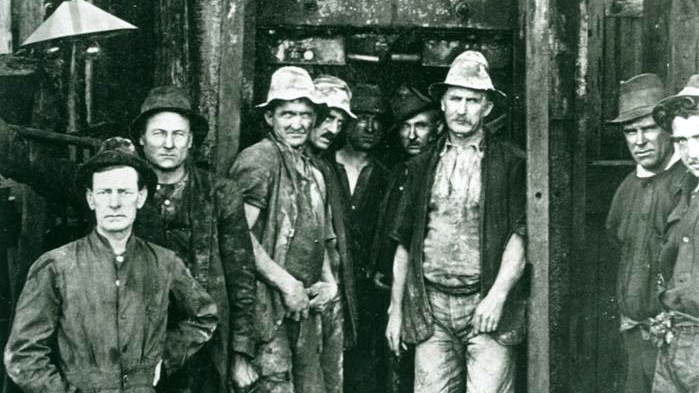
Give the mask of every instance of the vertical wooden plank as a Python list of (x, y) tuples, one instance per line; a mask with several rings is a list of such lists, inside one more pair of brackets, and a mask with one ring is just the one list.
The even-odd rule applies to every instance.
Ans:
[[(587, 36), (587, 72), (584, 78), (587, 82), (586, 92), (587, 96), (585, 113), (587, 117), (586, 152), (588, 159), (598, 159), (600, 155), (600, 146), (599, 142), (603, 118), (602, 110), (604, 78), (603, 72), (605, 41), (605, 31), (604, 6), (602, 2), (591, 0), (585, 1), (587, 9), (587, 26), (586, 30)], [(581, 35), (584, 33), (581, 28)]]
[(224, 175), (230, 168), (237, 153), (239, 142), (242, 119), (246, 116), (253, 93), (254, 63), (256, 16), (255, 0), (225, 0), (223, 10), (222, 33), (219, 85), (218, 120), (215, 170), (217, 174)]
[(631, 17), (616, 17), (617, 25), (617, 38), (619, 43), (618, 47), (619, 51), (619, 61), (615, 64), (618, 68), (618, 75), (621, 80), (626, 80), (633, 76), (640, 74), (642, 70), (642, 23), (641, 18)]
[(696, 45), (699, 38), (697, 27), (699, 19), (699, 10), (694, 0), (676, 0), (672, 2), (670, 18), (671, 22), (670, 27), (669, 42), (671, 43), (670, 66), (669, 78), (670, 92), (675, 93), (681, 89), (687, 81), (688, 77), (696, 72), (697, 62), (696, 64), (697, 50)]
[(5, 54), (12, 53), (13, 48), (12, 25), (12, 0), (0, 0), (0, 54)]
[(218, 129), (218, 108), (220, 73), (222, 49), (221, 45), (223, 0), (213, 0), (194, 3), (194, 21), (193, 25), (196, 32), (193, 38), (198, 51), (194, 67), (197, 71), (193, 77), (196, 90), (195, 98), (198, 103), (200, 113), (208, 119), (210, 132), (199, 153), (205, 158), (210, 165), (214, 164), (214, 148), (217, 143), (217, 134), (212, 131)]
[(549, 100), (540, 98), (549, 96), (550, 84), (550, 56), (549, 39), (550, 7), (549, 0), (527, 0), (524, 7), (525, 23), (526, 78), (527, 140), (527, 188), (528, 204), (527, 208), (529, 232), (527, 258), (533, 265), (533, 270), (529, 308), (528, 365), (528, 392), (550, 392), (549, 285), (549, 232), (549, 165), (548, 161), (549, 151)]
[(191, 87), (190, 41), (189, 36), (190, 21), (187, 0), (158, 0), (153, 3), (156, 41), (154, 46), (155, 56), (155, 85), (162, 85), (174, 84), (187, 89)]
[(572, 181), (573, 206), (572, 243), (572, 262), (570, 268), (570, 343), (568, 347), (571, 360), (571, 391), (580, 393), (597, 391), (596, 383), (597, 339), (596, 329), (598, 321), (593, 317), (596, 304), (593, 291), (588, 290), (595, 287), (597, 271), (585, 263), (585, 256), (596, 255), (596, 249), (590, 249), (590, 243), (598, 233), (587, 233), (585, 225), (585, 202), (588, 189), (585, 180), (587, 176), (586, 162), (589, 157), (599, 157), (599, 139), (601, 123), (601, 88), (604, 41), (604, 3), (594, 0), (587, 0), (580, 3), (580, 25), (578, 31), (579, 46), (576, 64), (576, 112), (580, 115), (577, 120), (577, 135), (574, 141), (574, 147), (571, 151), (578, 155), (573, 164)]
[[(669, 69), (669, 63), (670, 47), (668, 39), (670, 24), (669, 16), (672, 4), (672, 0), (644, 0), (643, 28), (643, 68), (644, 72), (656, 73), (663, 81), (667, 81)], [(665, 92), (670, 93), (669, 89)]]
[(15, 46), (19, 46), (43, 21), (45, 10), (43, 6), (43, 0), (25, 0), (17, 1), (11, 0), (12, 16), (12, 23), (13, 39)]

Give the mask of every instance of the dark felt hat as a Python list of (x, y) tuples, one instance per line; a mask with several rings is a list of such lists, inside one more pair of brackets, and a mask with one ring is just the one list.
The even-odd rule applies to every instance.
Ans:
[(609, 123), (623, 123), (637, 119), (651, 114), (653, 109), (664, 96), (664, 88), (660, 79), (657, 75), (649, 73), (644, 73), (633, 77), (625, 81), (621, 81), (619, 85), (619, 92), (618, 105), (619, 111), (618, 116)]
[(92, 187), (93, 174), (105, 168), (116, 166), (128, 166), (134, 168), (137, 172), (151, 195), (155, 190), (157, 183), (157, 176), (148, 163), (139, 157), (133, 142), (128, 139), (120, 137), (113, 137), (103, 141), (98, 152), (78, 168), (75, 178), (75, 183), (76, 191), (81, 193), (86, 189)]
[(166, 111), (179, 113), (189, 119), (190, 123), (190, 127), (193, 137), (193, 146), (199, 147), (206, 137), (209, 128), (208, 121), (204, 117), (194, 110), (193, 106), (189, 97), (184, 90), (176, 86), (170, 85), (168, 86), (161, 86), (151, 89), (141, 106), (140, 113), (132, 122), (130, 131), (131, 137), (134, 141), (138, 141), (144, 129), (146, 120), (153, 114)]
[(675, 95), (663, 99), (655, 105), (652, 111), (653, 117), (656, 123), (668, 131), (671, 131), (670, 127), (675, 112), (680, 108), (688, 109), (692, 108), (696, 108), (699, 103), (699, 74), (695, 74), (690, 76), (684, 88)]
[(391, 106), (393, 117), (394, 127), (422, 112), (438, 109), (437, 105), (428, 97), (420, 92), (418, 89), (405, 85), (401, 85), (396, 91), (391, 101)]

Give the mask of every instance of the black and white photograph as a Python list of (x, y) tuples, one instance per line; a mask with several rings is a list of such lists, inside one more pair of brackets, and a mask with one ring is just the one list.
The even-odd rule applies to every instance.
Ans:
[(699, 0), (0, 0), (0, 393), (699, 393)]

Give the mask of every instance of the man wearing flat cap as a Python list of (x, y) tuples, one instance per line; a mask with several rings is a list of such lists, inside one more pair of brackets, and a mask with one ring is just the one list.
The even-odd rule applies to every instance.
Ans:
[[(132, 233), (137, 213), (144, 205), (148, 196), (155, 188), (156, 176), (147, 163), (138, 158), (133, 144), (124, 138), (112, 138), (104, 143), (102, 150), (78, 169), (75, 186), (82, 191), (89, 207), (94, 213), (96, 225), (89, 235), (42, 255), (32, 266), (18, 303), (11, 333), (4, 356), (7, 373), (25, 392), (125, 392), (142, 393), (153, 392), (162, 370), (176, 371), (212, 337), (217, 324), (216, 305), (174, 252), (143, 240)], [(171, 302), (186, 317), (174, 322), (169, 319), (168, 311)]]
[(390, 348), (397, 356), (406, 343), (415, 345), (415, 392), (461, 392), (498, 393), (514, 391), (514, 345), (520, 343), (524, 336), (526, 301), (519, 282), (525, 268), (525, 165), (522, 153), (505, 144), (483, 127), (484, 120), (493, 108), (493, 100), (504, 94), (494, 88), (488, 72), (488, 64), (481, 52), (465, 51), (454, 60), (444, 82), (430, 85), (429, 93), (443, 111), (447, 132), (429, 149), (407, 163), (407, 185), (392, 237), (398, 244), (394, 259), (392, 292), (386, 336)]
[(666, 220), (666, 231), (660, 254), (659, 296), (661, 313), (652, 320), (650, 329), (652, 337), (659, 347), (654, 376), (652, 392), (661, 393), (699, 392), (699, 303), (699, 224), (699, 203), (697, 198), (699, 173), (699, 75), (692, 75), (683, 89), (678, 94), (661, 100), (653, 109), (653, 119), (671, 135), (674, 147), (680, 157), (686, 173), (672, 183), (669, 189), (676, 203)]
[(657, 349), (649, 337), (650, 319), (661, 311), (657, 298), (656, 279), (661, 272), (658, 261), (667, 218), (674, 204), (671, 186), (684, 175), (685, 170), (673, 148), (670, 134), (657, 125), (652, 116), (653, 107), (664, 97), (664, 88), (659, 78), (654, 74), (641, 74), (619, 83), (619, 115), (610, 122), (620, 126), (629, 151), (636, 164), (635, 170), (627, 176), (616, 191), (607, 218), (606, 227), (611, 240), (620, 250), (620, 260), (617, 278), (617, 302), (621, 316), (621, 330), (626, 354), (625, 392), (651, 392)]
[(322, 314), (322, 344), (321, 361), (327, 393), (343, 393), (343, 368), (344, 362), (343, 351), (354, 346), (356, 342), (356, 328), (358, 321), (358, 313), (355, 296), (353, 263), (349, 253), (343, 213), (342, 197), (339, 182), (329, 160), (328, 153), (337, 137), (356, 116), (350, 108), (351, 92), (346, 82), (338, 77), (327, 75), (321, 75), (313, 80), (319, 99), (327, 105), (328, 109), (325, 118), (314, 127), (310, 134), (307, 150), (322, 173), (326, 182), (328, 198), (332, 211), (333, 226), (337, 241), (338, 258), (332, 266), (333, 273), (340, 289), (338, 295)]
[[(436, 139), (442, 128), (441, 113), (434, 102), (414, 87), (403, 84), (396, 91), (391, 101), (391, 106), (394, 124), (388, 132), (396, 134), (404, 160), (395, 165), (388, 178), (387, 191), (381, 203), (376, 232), (371, 250), (372, 267), (374, 284), (381, 290), (380, 300), (385, 310), (390, 301), (390, 291), (392, 278), (393, 258), (397, 244), (389, 235), (394, 225), (402, 195), (406, 192), (407, 172), (406, 161), (422, 152)], [(386, 365), (385, 392), (413, 392), (414, 353), (411, 349), (397, 358), (384, 346), (382, 363)], [(388, 315), (381, 313), (381, 330), (385, 331)]]
[(318, 96), (310, 75), (303, 69), (289, 66), (280, 68), (273, 73), (266, 101), (258, 106), (264, 113), (264, 120), (270, 128), (266, 138), (242, 151), (231, 168), (230, 175), (242, 189), (247, 220), (255, 249), (257, 274), (259, 279), (257, 297), (256, 328), (261, 341), (254, 360), (254, 364), (260, 376), (258, 388), (263, 392), (283, 392), (294, 393), (325, 392), (326, 388), (320, 362), (321, 342), (321, 313), (336, 299), (338, 288), (332, 269), (339, 259), (325, 179), (307, 153), (306, 144), (317, 117), (327, 109)]
[[(187, 94), (177, 86), (160, 86), (150, 90), (130, 128), (131, 138), (157, 176), (157, 185), (141, 210), (134, 224), (134, 232), (143, 239), (172, 250), (181, 258), (199, 284), (206, 289), (216, 303), (220, 317), (218, 326), (211, 340), (175, 374), (166, 369), (158, 391), (186, 393), (192, 392), (221, 393), (252, 385), (257, 376), (248, 363), (254, 354), (255, 262), (241, 195), (233, 182), (196, 167), (191, 157), (193, 152), (204, 140), (208, 131), (207, 120), (195, 111)], [(16, 132), (0, 125), (0, 173), (26, 183), (48, 198), (70, 201), (74, 196), (64, 179), (70, 179), (76, 171), (76, 165), (70, 161), (50, 159), (30, 159), (36, 152), (33, 145), (19, 136)], [(176, 308), (171, 308), (170, 320), (178, 320), (183, 317)]]

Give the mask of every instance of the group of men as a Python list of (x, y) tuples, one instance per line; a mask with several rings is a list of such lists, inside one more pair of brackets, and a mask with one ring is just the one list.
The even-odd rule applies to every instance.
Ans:
[(699, 170), (699, 75), (692, 75), (683, 89), (675, 95), (665, 97), (663, 84), (655, 74), (641, 74), (619, 84), (619, 115), (610, 122), (620, 124), (630, 153), (637, 165), (635, 171), (628, 175), (616, 192), (607, 219), (607, 227), (610, 236), (620, 247), (620, 263), (617, 284), (617, 296), (621, 320), (621, 328), (627, 360), (624, 392), (649, 392), (660, 393), (699, 392), (699, 279), (699, 255), (695, 253), (698, 238), (699, 208), (697, 201)]
[[(486, 58), (478, 51), (465, 51), (454, 60), (444, 81), (430, 85), (428, 97), (410, 85), (400, 87), (388, 106), (376, 85), (359, 84), (352, 88), (338, 77), (323, 74), (313, 79), (302, 67), (284, 66), (273, 73), (266, 101), (257, 106), (269, 131), (261, 141), (241, 151), (224, 180), (193, 166), (190, 152), (204, 140), (209, 126), (180, 88), (161, 86), (150, 91), (130, 129), (131, 140), (113, 137), (104, 142), (99, 152), (84, 164), (30, 159), (35, 153), (21, 137), (0, 123), (0, 173), (27, 183), (47, 195), (84, 202), (94, 218), (94, 229), (85, 237), (42, 255), (31, 267), (18, 304), (4, 359), (8, 375), (26, 392), (340, 392), (386, 392), (397, 387), (403, 392), (514, 392), (514, 346), (524, 338), (525, 301), (521, 280), (525, 263), (525, 167), (522, 153), (489, 131), (484, 119), (505, 97), (491, 82)], [(406, 159), (389, 171), (373, 153), (387, 133), (395, 133)], [(76, 196), (64, 182), (75, 178)]]

